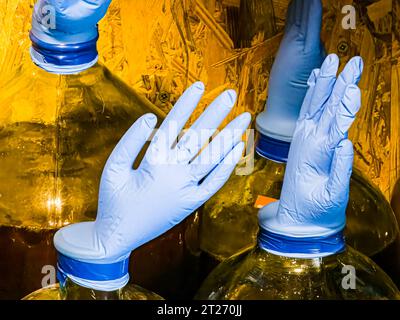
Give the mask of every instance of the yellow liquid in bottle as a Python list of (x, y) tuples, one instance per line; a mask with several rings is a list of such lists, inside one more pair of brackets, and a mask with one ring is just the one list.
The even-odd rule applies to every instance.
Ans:
[[(233, 255), (246, 251), (255, 246), (259, 228), (257, 216), (259, 209), (255, 205), (259, 196), (264, 196), (279, 199), (284, 177), (285, 165), (274, 162), (257, 155), (255, 159), (254, 169), (251, 175), (243, 176), (234, 174), (222, 189), (203, 206), (200, 227), (200, 240), (201, 248), (206, 254), (206, 259), (222, 261)], [(398, 234), (398, 229), (396, 219), (390, 205), (378, 189), (371, 184), (359, 171), (353, 170), (350, 189), (350, 198), (347, 210), (347, 225), (345, 233), (347, 243), (359, 251), (369, 256), (373, 256), (385, 248), (394, 241)]]
[[(349, 247), (342, 253), (323, 258), (305, 259), (298, 259), (274, 255), (257, 247), (253, 250), (228, 259), (221, 263), (209, 276), (203, 284), (197, 295), (196, 299), (225, 300), (330, 300), (347, 300), (368, 299), (375, 300), (400, 299), (400, 293), (389, 277), (371, 260), (362, 254)], [(354, 268), (353, 279), (348, 278), (350, 273), (348, 267)]]
[(41, 289), (34, 292), (23, 298), (23, 300), (163, 300), (163, 298), (152, 292), (135, 285), (128, 285), (123, 288), (122, 289), (110, 292), (105, 292), (84, 288), (72, 282), (71, 280), (67, 279), (66, 284), (61, 288), (58, 284)]
[[(52, 243), (52, 237), (58, 228), (71, 223), (94, 220), (97, 209), (97, 197), (101, 174), (107, 158), (126, 130), (142, 115), (149, 112), (155, 113), (161, 122), (165, 115), (152, 104), (132, 90), (101, 65), (97, 65), (77, 75), (62, 76), (47, 73), (27, 61), (16, 73), (12, 80), (0, 89), (0, 207), (0, 272), (5, 280), (0, 282), (0, 299), (19, 299), (31, 292), (42, 287), (42, 281), (46, 274), (41, 272), (44, 266), (56, 266), (56, 255)], [(131, 265), (132, 277), (139, 284), (171, 297), (184, 293), (185, 283), (177, 281), (189, 263), (185, 260), (190, 255), (185, 246), (186, 222), (134, 252)]]

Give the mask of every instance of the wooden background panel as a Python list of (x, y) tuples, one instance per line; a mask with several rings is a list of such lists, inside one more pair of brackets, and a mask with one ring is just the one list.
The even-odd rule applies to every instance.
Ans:
[(0, 81), (0, 86), (6, 82), (12, 77), (14, 73), (21, 65), (22, 60), (28, 56), (27, 54), (30, 43), (28, 36), (27, 36), (30, 29), (30, 18), (33, 6), (33, 0), (0, 0)]
[[(350, 137), (354, 143), (355, 149), (355, 165), (365, 173), (377, 184), (388, 198), (394, 185), (390, 174), (395, 166), (391, 155), (392, 149), (391, 130), (392, 106), (391, 102), (392, 80), (391, 70), (392, 50), (392, 0), (382, 0), (369, 4), (365, 1), (353, 1), (343, 0), (341, 1), (325, 1), (324, 28), (323, 34), (324, 42), (328, 52), (334, 52), (338, 54), (341, 60), (342, 66), (354, 55), (362, 56), (365, 64), (363, 76), (360, 85), (362, 92), (362, 107), (350, 132)], [(355, 30), (345, 30), (342, 26), (342, 7), (347, 4), (351, 4), (357, 9), (357, 25)]]
[[(390, 132), (391, 150), (391, 157), (390, 161), (391, 167), (389, 179), (391, 188), (400, 177), (400, 92), (399, 94), (400, 88), (400, 0), (393, 0), (393, 32), (392, 37), (393, 41), (392, 48), (392, 59), (391, 63), (392, 69), (392, 88), (391, 92), (392, 96), (391, 117), (391, 128)], [(390, 191), (394, 191), (392, 187)]]

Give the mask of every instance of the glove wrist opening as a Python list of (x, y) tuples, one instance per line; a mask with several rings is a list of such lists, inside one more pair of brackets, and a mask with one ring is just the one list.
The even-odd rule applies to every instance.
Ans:
[(303, 221), (295, 221), (287, 219), (284, 212), (279, 215), (280, 201), (277, 201), (262, 208), (259, 213), (259, 220), (260, 232), (258, 238), (259, 246), (263, 249), (273, 254), (283, 256), (294, 258), (320, 258), (336, 254), (345, 250), (344, 225), (339, 225), (335, 228), (330, 228), (312, 223), (307, 223)]
[(128, 270), (129, 264), (129, 256), (127, 259), (113, 263), (101, 264), (82, 262), (66, 256), (58, 252), (57, 277), (62, 287), (68, 278), (77, 285), (87, 288), (95, 290), (109, 292), (118, 290), (124, 287), (129, 282), (129, 274)]
[(290, 146), (290, 142), (281, 141), (270, 137), (259, 132), (256, 145), (256, 152), (261, 156), (270, 160), (280, 163), (287, 163), (288, 157)]
[(271, 232), (261, 228), (258, 238), (259, 247), (273, 254), (293, 258), (300, 258), (307, 259), (320, 258), (336, 254), (344, 251), (346, 246), (343, 231), (340, 231), (334, 234), (328, 236), (310, 237), (297, 237), (287, 236)]
[(48, 43), (37, 38), (31, 30), (30, 37), (32, 44), (30, 52), (32, 61), (38, 66), (48, 72), (59, 74), (76, 74), (88, 69), (97, 63), (98, 59), (97, 42), (98, 36), (91, 40), (85, 42), (70, 44), (60, 44)]

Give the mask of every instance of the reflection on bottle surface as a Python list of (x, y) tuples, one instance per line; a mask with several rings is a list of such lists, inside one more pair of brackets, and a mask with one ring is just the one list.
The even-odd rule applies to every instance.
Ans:
[[(0, 226), (0, 233), (0, 274), (2, 275), (0, 285), (0, 299), (18, 299), (40, 288), (56, 281), (56, 271), (57, 258), (53, 243), (53, 237), (58, 229), (37, 229)], [(135, 250), (131, 256), (129, 267), (131, 282), (158, 293), (165, 297), (182, 298), (193, 295), (198, 286), (198, 279), (192, 278), (196, 272), (197, 262), (195, 254), (189, 250), (187, 241), (183, 237), (188, 234), (187, 225), (192, 222), (188, 220), (156, 239)]]
[(198, 299), (222, 300), (226, 299), (239, 300), (263, 300), (274, 299), (304, 300), (333, 299), (337, 300), (368, 299), (400, 299), (400, 293), (389, 277), (371, 260), (362, 254), (349, 247), (342, 253), (322, 258), (306, 259), (290, 258), (271, 254), (258, 247), (250, 251), (230, 258), (221, 263), (209, 276), (203, 284), (197, 295)]
[[(233, 175), (224, 187), (212, 198), (206, 203), (202, 210), (200, 229), (200, 237), (201, 249), (212, 258), (221, 261), (233, 255), (247, 250), (253, 247), (256, 243), (258, 228), (257, 214), (259, 209), (255, 205), (259, 196), (264, 196), (279, 199), (284, 177), (285, 165), (277, 163), (257, 155), (255, 161), (253, 173), (247, 176)], [(350, 199), (347, 211), (347, 227), (345, 231), (346, 239), (348, 244), (366, 255), (371, 256), (382, 250), (394, 241), (398, 233), (396, 220), (390, 205), (378, 189), (371, 184), (358, 171), (354, 169), (350, 189)]]
[[(71, 223), (92, 220), (96, 217), (98, 191), (102, 170), (109, 155), (127, 129), (143, 114), (151, 112), (158, 116), (159, 122), (165, 115), (148, 101), (140, 96), (99, 64), (77, 75), (58, 75), (45, 72), (28, 61), (20, 67), (11, 81), (0, 89), (0, 191), (0, 270), (5, 280), (0, 282), (0, 298), (17, 299), (41, 287), (43, 265), (55, 265), (55, 252), (52, 245), (52, 236), (57, 229)], [(137, 278), (146, 280), (154, 286), (157, 271), (165, 275), (165, 271), (181, 273), (177, 267), (186, 253), (183, 249), (184, 228), (180, 226), (149, 245), (154, 250), (146, 258), (135, 262), (139, 270), (147, 269), (137, 264), (149, 265), (154, 274)]]
[[(382, 251), (377, 254), (373, 258), (388, 274), (400, 289), (400, 233), (394, 242)], [(395, 213), (397, 220), (399, 226), (400, 224), (400, 179), (396, 184), (394, 188), (391, 200), (391, 205)]]

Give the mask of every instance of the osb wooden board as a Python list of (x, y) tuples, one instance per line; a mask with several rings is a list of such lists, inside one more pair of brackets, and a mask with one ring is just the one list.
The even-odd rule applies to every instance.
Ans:
[[(114, 0), (107, 15), (101, 23), (99, 49), (102, 61), (113, 71), (163, 110), (168, 111), (188, 84), (200, 79), (207, 85), (207, 92), (198, 113), (224, 89), (231, 88), (238, 90), (238, 104), (232, 116), (246, 110), (255, 115), (263, 109), (267, 96), (269, 73), (275, 53), (279, 45), (289, 0), (272, 0), (276, 27), (272, 37), (271, 30), (256, 34), (251, 44), (245, 48), (238, 48), (237, 41), (239, 15), (240, 0)], [(350, 135), (354, 143), (356, 152), (355, 165), (364, 171), (388, 197), (400, 173), (400, 153), (398, 148), (400, 116), (399, 75), (399, 0), (360, 1), (340, 0), (324, 0), (324, 20), (322, 37), (328, 51), (338, 53), (343, 64), (354, 54), (359, 54), (364, 58), (365, 70), (360, 86), (363, 93), (363, 106)], [(0, 0), (0, 61), (1, 74), (0, 85), (10, 77), (26, 55), (29, 44), (27, 37), (33, 0)], [(346, 31), (341, 26), (342, 8), (345, 4), (353, 4), (357, 9), (357, 30)], [(246, 0), (250, 2), (268, 3), (268, 0)]]
[(395, 184), (399, 177), (400, 165), (400, 134), (399, 130), (400, 126), (400, 53), (400, 0), (393, 0), (393, 13), (392, 54), (391, 67), (392, 65), (391, 107), (390, 130), (390, 164), (389, 185), (392, 191), (392, 186)]

